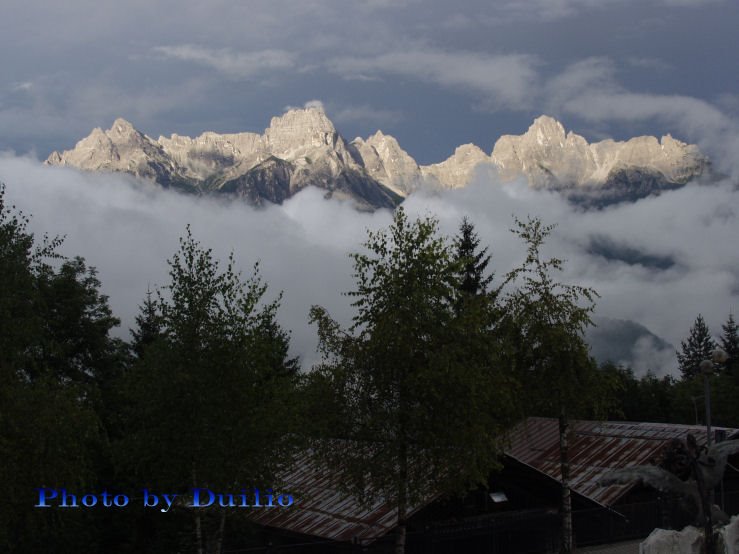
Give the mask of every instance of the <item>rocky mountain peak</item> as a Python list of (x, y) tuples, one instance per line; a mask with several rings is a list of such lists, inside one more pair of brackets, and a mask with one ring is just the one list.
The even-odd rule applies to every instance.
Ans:
[(538, 117), (523, 135), (506, 135), (497, 140), (492, 153), (492, 160), (498, 167), (501, 177), (505, 180), (525, 177), (531, 186), (565, 189), (574, 188), (595, 192), (602, 188), (609, 189), (613, 198), (617, 198), (616, 189), (627, 191), (639, 190), (642, 195), (650, 194), (665, 188), (674, 188), (701, 174), (707, 166), (706, 161), (695, 146), (687, 145), (667, 135), (660, 140), (652, 136), (635, 137), (624, 142), (609, 139), (590, 144), (583, 137), (572, 132), (566, 133), (563, 125), (555, 119), (547, 116)]
[(557, 119), (544, 115), (536, 118), (524, 134), (501, 136), (489, 156), (474, 144), (459, 145), (448, 159), (436, 164), (421, 166), (403, 149), (395, 138), (379, 130), (365, 139), (358, 138), (348, 145), (323, 110), (316, 106), (303, 109), (292, 109), (272, 119), (264, 134), (248, 133), (221, 134), (209, 131), (193, 138), (174, 134), (154, 140), (136, 130), (131, 123), (122, 118), (116, 119), (109, 130), (95, 129), (71, 150), (51, 153), (46, 163), (53, 165), (67, 165), (93, 171), (118, 171), (151, 179), (163, 185), (201, 193), (223, 193), (245, 198), (256, 205), (263, 201), (280, 202), (306, 186), (313, 185), (325, 189), (329, 195), (352, 198), (364, 207), (393, 206), (403, 197), (422, 187), (455, 188), (469, 185), (479, 164), (494, 164), (503, 180), (524, 178), (531, 186), (556, 188), (571, 196), (607, 198), (602, 204), (654, 194), (666, 188), (675, 188), (702, 174), (709, 164), (696, 146), (683, 143), (668, 135), (661, 137), (638, 137), (625, 141), (605, 140), (591, 144), (583, 137), (565, 129)]
[(395, 138), (390, 135), (386, 135), (378, 130), (375, 134), (364, 140), (360, 138), (355, 139), (352, 143), (366, 171), (375, 179), (398, 194), (405, 196), (418, 188), (421, 184), (421, 170), (416, 161), (403, 149)]
[(335, 145), (338, 138), (338, 134), (333, 124), (322, 109), (312, 107), (303, 109), (292, 109), (281, 116), (271, 118), (270, 126), (265, 130), (265, 136), (268, 148), (275, 153), (284, 153), (308, 147), (322, 147)]
[(376, 133), (368, 138), (365, 143), (373, 147), (385, 157), (389, 157), (408, 156), (408, 155), (401, 147), (397, 140), (392, 135), (386, 135), (380, 131), (377, 131)]
[(133, 132), (138, 132), (135, 128), (130, 122), (123, 118), (119, 117), (114, 121), (112, 126), (109, 132), (113, 133), (122, 134), (129, 134)]
[(422, 167), (422, 172), (425, 177), (430, 180), (438, 186), (445, 188), (458, 188), (466, 186), (472, 179), (474, 172), (478, 165), (492, 162), (490, 157), (481, 149), (476, 145), (469, 143), (457, 147), (454, 152), (449, 158), (442, 162)]
[(154, 146), (154, 142), (136, 129), (130, 122), (122, 118), (117, 118), (109, 130), (104, 133), (111, 140), (113, 144), (121, 148), (135, 148), (147, 150)]
[(537, 117), (527, 131), (526, 135), (535, 137), (537, 143), (541, 144), (554, 143), (563, 143), (566, 138), (566, 134), (565, 129), (562, 123), (552, 117), (545, 115)]

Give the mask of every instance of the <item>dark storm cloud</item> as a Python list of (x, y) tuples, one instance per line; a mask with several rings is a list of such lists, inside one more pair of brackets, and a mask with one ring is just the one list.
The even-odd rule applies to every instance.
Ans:
[[(205, 3), (192, 0), (69, 1), (5, 0), (0, 29), (0, 149), (33, 150), (43, 156), (53, 149), (68, 148), (95, 126), (107, 126), (117, 116), (125, 116), (151, 135), (207, 131), (261, 130), (284, 105), (301, 105), (312, 97), (322, 100), (348, 136), (369, 135), (380, 126), (402, 137), (404, 146), (423, 162), (437, 161), (461, 143), (475, 141), (487, 150), (499, 133), (523, 131), (534, 115), (559, 110), (572, 126), (591, 126), (594, 133), (608, 134), (621, 114), (601, 107), (611, 98), (589, 98), (583, 109), (571, 109), (580, 100), (571, 95), (554, 104), (548, 82), (573, 77), (572, 67), (592, 59), (605, 59), (618, 70), (609, 84), (634, 94), (623, 102), (637, 102), (672, 95), (707, 103), (728, 104), (737, 87), (736, 52), (730, 41), (739, 22), (737, 3), (718, 0), (534, 0), (525, 2), (472, 0), (461, 5), (442, 1), (258, 0), (246, 3), (220, 0)], [(642, 111), (639, 130), (661, 133), (665, 108)]]

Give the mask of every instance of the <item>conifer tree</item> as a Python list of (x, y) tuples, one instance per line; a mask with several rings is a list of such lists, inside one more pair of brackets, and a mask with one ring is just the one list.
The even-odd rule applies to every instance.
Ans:
[(681, 351), (677, 352), (679, 366), (683, 379), (690, 379), (699, 373), (699, 366), (702, 360), (711, 359), (712, 351), (716, 348), (716, 344), (712, 337), (703, 317), (699, 313), (691, 329), (687, 340), (681, 342)]
[(156, 300), (153, 297), (153, 292), (149, 289), (146, 294), (146, 297), (143, 303), (139, 308), (139, 313), (135, 319), (137, 327), (131, 330), (132, 339), (131, 344), (131, 349), (137, 358), (141, 358), (143, 356), (145, 349), (162, 336), (163, 331), (161, 317)]
[(494, 274), (486, 275), (486, 271), (491, 259), (487, 247), (479, 250), (480, 240), (472, 224), (467, 217), (464, 217), (460, 226), (458, 235), (455, 240), (456, 258), (460, 265), (459, 277), (460, 281), (459, 289), (469, 295), (486, 294)]
[(739, 377), (739, 329), (732, 313), (730, 313), (727, 322), (721, 326), (723, 333), (720, 339), (721, 348), (728, 354), (728, 359), (725, 366), (728, 374)]

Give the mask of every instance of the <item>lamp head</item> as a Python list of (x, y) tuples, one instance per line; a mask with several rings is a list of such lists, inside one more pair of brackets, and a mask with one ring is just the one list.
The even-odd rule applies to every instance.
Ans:
[(714, 363), (723, 364), (728, 360), (728, 354), (724, 350), (720, 348), (715, 348), (712, 352), (711, 358)]

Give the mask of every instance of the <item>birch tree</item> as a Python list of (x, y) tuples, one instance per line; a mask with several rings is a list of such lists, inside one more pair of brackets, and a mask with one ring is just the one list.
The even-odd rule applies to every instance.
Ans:
[(316, 443), (324, 461), (337, 470), (341, 487), (370, 502), (381, 497), (397, 509), (396, 554), (405, 552), (407, 518), (415, 506), (439, 494), (461, 492), (486, 481), (501, 449), (501, 434), (511, 420), (510, 384), (498, 365), (490, 340), (489, 311), (477, 305), (474, 310), (458, 310), (460, 267), (451, 244), (438, 234), (437, 221), (429, 217), (412, 221), (400, 207), (389, 229), (369, 233), (364, 252), (353, 254), (356, 289), (348, 293), (356, 310), (351, 327), (345, 330), (322, 308), (314, 306), (310, 315), (317, 326), (323, 359), (311, 376), (313, 387), (321, 390), (331, 435)]

